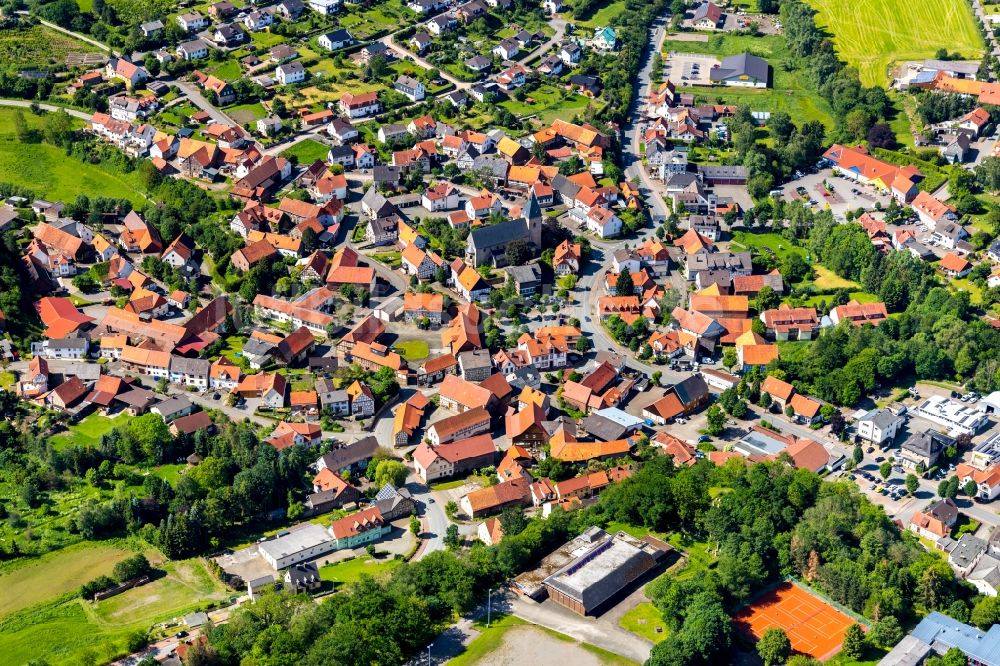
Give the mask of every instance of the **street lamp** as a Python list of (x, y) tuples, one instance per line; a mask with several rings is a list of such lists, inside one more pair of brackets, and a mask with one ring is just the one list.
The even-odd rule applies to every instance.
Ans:
[(491, 603), (492, 587), (488, 591), (488, 617), (487, 628), (489, 628), (491, 623)]
[(434, 644), (432, 643), (428, 645), (427, 650), (428, 662), (427, 660), (428, 666), (432, 665), (431, 664), (431, 648), (432, 648)]

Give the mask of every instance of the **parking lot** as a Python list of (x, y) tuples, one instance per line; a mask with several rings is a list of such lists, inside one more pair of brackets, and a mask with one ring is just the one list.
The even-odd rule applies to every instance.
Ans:
[(664, 62), (664, 76), (672, 81), (676, 81), (679, 86), (694, 85), (700, 85), (707, 86), (711, 85), (710, 73), (713, 68), (720, 65), (720, 60), (710, 55), (670, 52)]
[[(843, 177), (835, 176), (830, 168), (825, 168), (789, 181), (782, 189), (784, 200), (805, 200), (815, 210), (831, 209), (835, 217), (843, 218), (848, 211), (854, 211), (860, 208), (871, 209), (878, 201), (883, 207), (888, 206), (891, 199), (889, 195), (878, 190), (873, 186), (860, 184)], [(830, 193), (824, 185), (824, 180), (834, 190)]]

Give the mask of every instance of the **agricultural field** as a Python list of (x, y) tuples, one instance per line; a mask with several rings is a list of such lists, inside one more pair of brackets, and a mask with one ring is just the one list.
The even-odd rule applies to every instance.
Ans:
[(928, 0), (916, 4), (899, 0), (883, 0), (859, 3), (855, 0), (806, 0), (818, 11), (817, 26), (831, 31), (838, 54), (850, 65), (858, 68), (862, 82), (868, 85), (886, 85), (889, 81), (889, 69), (893, 63), (932, 57), (940, 47), (967, 58), (978, 58), (982, 56), (983, 44), (968, 3), (952, 0)]
[(0, 62), (22, 68), (42, 68), (53, 65), (62, 65), (67, 54), (72, 53), (100, 53), (99, 49), (90, 44), (78, 40), (42, 25), (37, 25), (25, 30), (0, 30)]
[[(143, 191), (136, 173), (125, 174), (117, 173), (102, 165), (87, 164), (67, 156), (62, 149), (48, 144), (33, 144), (28, 146), (18, 143), (13, 134), (14, 109), (0, 107), (0, 182), (8, 182), (31, 189), (39, 196), (52, 200), (71, 201), (82, 191), (101, 192), (104, 196), (127, 198), (136, 203), (144, 201)], [(41, 127), (42, 120), (26, 111), (25, 116), (30, 127)], [(73, 119), (77, 126), (82, 126), (82, 121)]]

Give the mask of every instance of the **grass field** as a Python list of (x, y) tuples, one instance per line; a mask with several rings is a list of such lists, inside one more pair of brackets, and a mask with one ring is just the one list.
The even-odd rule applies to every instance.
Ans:
[(73, 591), (83, 584), (101, 575), (109, 575), (115, 564), (133, 554), (129, 550), (106, 543), (85, 542), (43, 556), (34, 560), (28, 560), (24, 566), (0, 573), (0, 586), (5, 592), (0, 598), (0, 618), (28, 607)]
[(970, 9), (965, 2), (954, 0), (928, 0), (918, 3), (911, 3), (904, 0), (807, 0), (819, 13), (816, 23), (831, 32), (839, 55), (849, 64), (858, 68), (862, 82), (868, 85), (884, 85), (889, 81), (888, 71), (891, 65), (903, 61), (932, 57), (940, 47), (969, 58), (982, 57), (983, 44)]
[[(25, 145), (17, 142), (13, 134), (14, 109), (0, 107), (0, 182), (8, 182), (31, 189), (38, 196), (57, 201), (73, 201), (78, 194), (100, 192), (102, 196), (126, 198), (138, 203), (144, 201), (137, 173), (123, 174), (113, 172), (100, 165), (88, 164), (67, 156), (62, 149), (46, 144), (35, 144)], [(25, 116), (30, 127), (41, 127), (42, 119), (26, 111)], [(74, 118), (75, 126), (82, 126), (82, 121)]]
[(570, 94), (555, 86), (548, 84), (542, 84), (535, 90), (531, 91), (523, 102), (512, 98), (503, 101), (499, 104), (517, 117), (537, 116), (542, 123), (548, 123), (557, 118), (571, 120), (574, 115), (581, 114), (593, 100), (578, 94)]
[(236, 105), (224, 109), (227, 114), (240, 124), (244, 124), (248, 122), (253, 122), (267, 115), (265, 109), (259, 102), (248, 104)]
[(407, 361), (417, 361), (425, 359), (429, 354), (429, 346), (427, 342), (423, 340), (409, 340), (397, 342), (394, 346), (395, 350)]
[(626, 630), (654, 643), (662, 641), (670, 634), (658, 609), (650, 602), (643, 602), (624, 614), (619, 621), (619, 625)]
[(305, 139), (281, 152), (281, 155), (286, 158), (295, 157), (300, 165), (306, 166), (318, 159), (325, 159), (329, 150), (328, 146), (313, 139)]
[[(861, 303), (879, 302), (878, 296), (862, 291), (851, 291), (850, 298)], [(815, 295), (805, 300), (804, 307), (816, 307), (820, 302), (825, 300), (828, 304), (832, 304), (833, 299), (833, 295)]]
[(782, 260), (791, 254), (798, 254), (805, 257), (806, 253), (805, 249), (797, 246), (780, 234), (776, 233), (751, 233), (738, 231), (733, 234), (733, 251), (743, 251), (755, 248), (763, 254), (774, 253)]
[(829, 269), (821, 265), (814, 264), (813, 268), (816, 275), (815, 279), (813, 283), (819, 289), (825, 290), (840, 289), (852, 289), (856, 290), (861, 287), (857, 283), (839, 276)]
[(360, 579), (362, 575), (377, 576), (391, 571), (400, 565), (403, 561), (384, 556), (380, 559), (374, 559), (367, 555), (363, 555), (350, 560), (324, 566), (320, 570), (320, 575), (323, 580), (330, 581), (340, 584), (354, 582)]
[(747, 104), (755, 110), (772, 112), (785, 111), (798, 120), (818, 120), (831, 129), (834, 124), (832, 111), (825, 99), (812, 89), (799, 71), (787, 71), (775, 65), (789, 55), (784, 37), (778, 36), (754, 37), (742, 35), (714, 35), (706, 42), (664, 41), (663, 50), (667, 52), (696, 53), (710, 54), (719, 57), (748, 52), (766, 59), (772, 64), (773, 78), (772, 89), (745, 89), (739, 88), (694, 86), (678, 88), (678, 92), (693, 93), (697, 100), (710, 103)]
[[(95, 604), (75, 598), (67, 599), (54, 596), (0, 619), (0, 648), (5, 663), (20, 664), (32, 660), (44, 659), (54, 666), (87, 663), (104, 663), (125, 652), (125, 640), (129, 633), (139, 629), (148, 629), (154, 624), (175, 618), (204, 607), (208, 602), (222, 600), (230, 596), (222, 584), (213, 578), (200, 559), (162, 563), (156, 553), (149, 553), (155, 566), (164, 570), (165, 576), (149, 584)], [(78, 551), (62, 550), (78, 557), (84, 554), (93, 565), (95, 559), (86, 553), (99, 545), (87, 544)], [(82, 580), (88, 580), (104, 572), (104, 564), (99, 562), (84, 574)], [(41, 581), (37, 586), (42, 590), (52, 590), (53, 586)], [(55, 567), (45, 567), (46, 573), (51, 576)]]
[(51, 438), (53, 444), (57, 449), (75, 444), (83, 446), (97, 446), (100, 442), (102, 436), (112, 430), (118, 423), (122, 422), (123, 413), (111, 418), (95, 413), (89, 415), (79, 422), (68, 427), (68, 432), (62, 433)]
[(615, 25), (617, 17), (623, 13), (625, 9), (625, 4), (624, 0), (616, 0), (606, 4), (600, 8), (585, 20), (574, 21), (579, 28), (586, 28), (592, 30), (598, 27), (610, 25)]
[(17, 375), (11, 371), (0, 372), (0, 389), (8, 390), (12, 390), (17, 380)]

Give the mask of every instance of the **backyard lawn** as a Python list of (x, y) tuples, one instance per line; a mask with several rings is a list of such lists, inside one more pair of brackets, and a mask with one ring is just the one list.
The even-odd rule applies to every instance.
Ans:
[(293, 145), (281, 152), (282, 156), (288, 158), (294, 157), (299, 165), (305, 166), (311, 164), (318, 159), (325, 159), (329, 150), (329, 146), (313, 139), (306, 139)]
[(651, 602), (642, 602), (624, 614), (619, 620), (619, 625), (626, 630), (652, 642), (657, 643), (665, 639), (670, 634), (660, 612)]
[(396, 342), (394, 346), (395, 350), (407, 361), (417, 361), (425, 359), (429, 354), (429, 346), (427, 342), (423, 340), (408, 340)]
[(524, 101), (519, 101), (513, 97), (498, 104), (522, 119), (527, 116), (537, 116), (541, 122), (546, 124), (557, 118), (571, 120), (574, 115), (582, 114), (590, 103), (600, 104), (582, 95), (568, 92), (558, 87), (547, 83), (541, 85), (536, 89), (528, 93)]
[[(27, 147), (17, 141), (13, 132), (14, 109), (0, 107), (0, 182), (9, 182), (30, 189), (38, 196), (53, 200), (71, 201), (82, 192), (100, 192), (102, 196), (126, 198), (137, 204), (144, 201), (138, 175), (117, 173), (103, 166), (84, 163), (66, 155), (63, 149), (47, 144), (33, 144)], [(41, 128), (43, 116), (37, 117), (26, 110), (24, 114), (30, 128)], [(74, 126), (82, 126), (82, 120), (73, 119)]]
[(940, 47), (964, 57), (977, 59), (982, 56), (983, 43), (968, 3), (951, 0), (928, 0), (918, 3), (912, 3), (905, 0), (886, 0), (859, 3), (855, 0), (806, 0), (818, 11), (817, 24), (831, 32), (838, 55), (849, 64), (858, 68), (862, 82), (867, 85), (884, 85), (889, 81), (888, 71), (891, 64), (932, 57)]
[(324, 566), (320, 570), (320, 576), (324, 580), (340, 584), (355, 582), (360, 579), (362, 575), (376, 576), (391, 571), (402, 564), (402, 560), (398, 560), (386, 555), (379, 559), (374, 559), (367, 555), (363, 555), (355, 558)]
[(112, 430), (115, 426), (124, 421), (127, 416), (124, 412), (117, 415), (113, 418), (106, 417), (95, 412), (76, 423), (68, 426), (68, 432), (58, 434), (51, 438), (52, 443), (57, 449), (73, 445), (88, 446), (96, 446), (100, 444), (101, 437)]
[(0, 389), (8, 390), (12, 390), (17, 381), (17, 377), (15, 373), (11, 371), (0, 372)]
[(755, 249), (764, 254), (776, 254), (782, 261), (791, 254), (800, 254), (804, 259), (807, 253), (805, 249), (797, 246), (779, 233), (753, 233), (738, 231), (733, 234), (733, 240), (731, 245), (733, 252)]
[(843, 278), (824, 266), (818, 264), (814, 264), (813, 269), (816, 275), (815, 279), (813, 283), (817, 288), (822, 290), (845, 289), (858, 289), (861, 287), (856, 282)]
[(242, 69), (239, 63), (236, 59), (229, 58), (216, 66), (206, 69), (207, 72), (212, 74), (218, 78), (228, 81), (234, 81), (242, 76)]
[(267, 114), (264, 108), (259, 102), (255, 103), (236, 105), (225, 108), (224, 111), (238, 123), (243, 124), (250, 122), (254, 122), (259, 119), (264, 118)]

